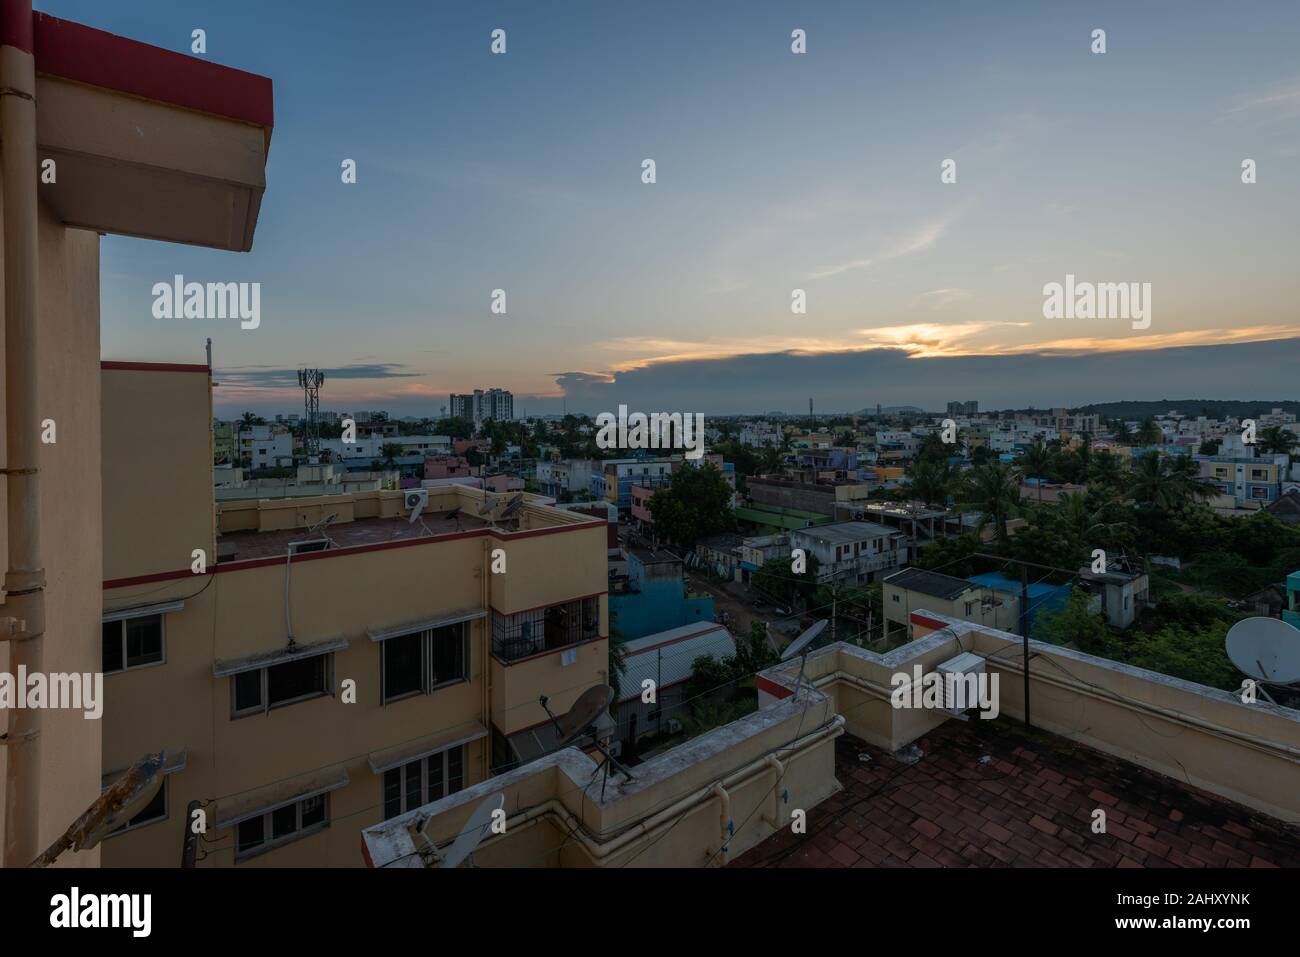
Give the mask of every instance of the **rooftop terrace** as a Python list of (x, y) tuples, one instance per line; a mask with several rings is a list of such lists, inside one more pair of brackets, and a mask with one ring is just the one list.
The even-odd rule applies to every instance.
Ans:
[[(1208, 867), (1300, 867), (1300, 832), (1242, 806), (1062, 738), (1046, 734), (1026, 734), (1016, 722), (949, 721), (914, 742), (917, 752), (906, 748), (898, 756), (846, 734), (836, 741), (836, 776), (845, 788), (810, 811), (805, 835), (782, 829), (731, 863), (737, 867)], [(1092, 833), (1093, 812), (1099, 807), (1106, 812), (1106, 833)]]
[(227, 562), (283, 556), (287, 553), (289, 543), (328, 537), (332, 543), (331, 548), (342, 548), (430, 538), (487, 527), (487, 523), (471, 515), (448, 518), (445, 512), (440, 515), (422, 515), (414, 525), (401, 516), (364, 518), (340, 524), (332, 524), (321, 531), (309, 533), (305, 527), (268, 530), (242, 530), (223, 534), (218, 540), (219, 545), (236, 549), (234, 556), (227, 556), (223, 547), (221, 554)]
[[(218, 559), (224, 563), (280, 557), (288, 553), (289, 543), (329, 538), (329, 550), (424, 540), (487, 529), (504, 536), (558, 527), (596, 524), (598, 520), (584, 514), (555, 509), (539, 503), (538, 496), (522, 493), (491, 493), (454, 484), (428, 488), (428, 502), (414, 522), (409, 521), (410, 511), (405, 505), (405, 494), (413, 490), (381, 490), (300, 498), (218, 501)], [(508, 513), (508, 505), (519, 494), (523, 502)]]

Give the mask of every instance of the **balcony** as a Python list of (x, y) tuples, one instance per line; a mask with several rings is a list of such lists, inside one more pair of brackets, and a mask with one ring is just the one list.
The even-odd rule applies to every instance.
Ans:
[(508, 663), (600, 638), (599, 600), (596, 596), (509, 615), (493, 612), (492, 652), (496, 657)]

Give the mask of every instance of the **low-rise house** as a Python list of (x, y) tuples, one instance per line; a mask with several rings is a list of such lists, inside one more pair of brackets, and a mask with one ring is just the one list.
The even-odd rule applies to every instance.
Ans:
[(874, 581), (882, 573), (897, 569), (906, 563), (908, 552), (904, 534), (874, 522), (852, 521), (794, 530), (790, 534), (790, 547), (802, 549), (818, 558), (818, 583), (835, 581), (859, 584)]
[[(649, 735), (680, 732), (687, 683), (694, 673), (694, 662), (701, 657), (720, 659), (735, 655), (735, 640), (724, 625), (711, 622), (697, 622), (625, 642), (622, 647), (626, 671), (621, 678), (618, 698), (613, 709), (613, 716), (617, 724), (617, 737), (625, 749), (633, 747), (638, 739)], [(646, 681), (652, 682), (655, 693), (652, 704), (642, 700)]]
[(889, 576), (882, 581), (882, 598), (886, 637), (901, 634), (911, 637), (912, 615), (918, 609), (925, 609), (974, 623), (1008, 631), (1017, 630), (1019, 603), (1005, 594), (963, 578), (917, 568), (906, 568)]
[(1079, 569), (1079, 576), (1095, 593), (1100, 595), (1103, 614), (1110, 627), (1122, 630), (1132, 625), (1149, 599), (1149, 579), (1145, 573), (1133, 571), (1120, 561), (1111, 561), (1104, 572), (1094, 572), (1089, 565)]

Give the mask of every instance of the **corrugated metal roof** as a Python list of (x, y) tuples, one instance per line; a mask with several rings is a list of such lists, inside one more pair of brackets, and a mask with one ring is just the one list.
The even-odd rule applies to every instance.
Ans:
[(705, 655), (719, 659), (735, 653), (735, 640), (724, 625), (711, 622), (700, 622), (686, 625), (636, 639), (624, 644), (624, 654), (627, 670), (621, 681), (622, 695), (619, 699), (620, 703), (640, 697), (643, 680), (650, 679), (660, 688), (686, 681), (692, 675), (692, 664), (696, 658)]

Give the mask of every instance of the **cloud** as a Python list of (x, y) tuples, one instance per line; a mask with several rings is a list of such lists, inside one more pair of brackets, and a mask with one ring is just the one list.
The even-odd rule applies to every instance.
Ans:
[[(219, 370), (217, 377), (224, 387), (257, 389), (298, 388), (298, 370), (260, 366), (237, 366)], [(397, 363), (369, 363), (344, 366), (324, 369), (326, 382), (332, 379), (354, 379), (373, 380), (416, 377), (424, 374), (417, 371), (404, 371), (407, 367)]]
[[(719, 414), (806, 409), (809, 396), (824, 410), (849, 412), (882, 404), (940, 409), (956, 395), (979, 400), (983, 409), (1068, 406), (1127, 399), (1156, 399), (1168, 396), (1275, 399), (1293, 392), (1291, 370), (1300, 359), (1300, 330), (1296, 337), (1266, 341), (1057, 354), (1043, 350), (982, 355), (918, 355), (903, 348), (883, 347), (811, 354), (789, 352), (735, 355), (648, 365), (611, 375), (568, 374), (556, 383), (566, 391), (568, 411), (601, 412), (624, 404), (643, 411), (696, 411)], [(912, 342), (924, 336), (916, 327), (895, 327), (891, 333)]]
[(820, 267), (805, 275), (806, 280), (817, 280), (868, 267), (873, 265), (911, 256), (929, 249), (941, 239), (958, 216), (955, 212), (936, 220), (925, 223), (910, 232), (897, 238), (874, 257), (853, 259), (833, 265)]
[(955, 303), (971, 300), (974, 294), (971, 290), (956, 287), (931, 290), (916, 296), (911, 303), (913, 308), (923, 306), (933, 310), (939, 310)]
[(1223, 111), (1221, 119), (1231, 117), (1245, 119), (1285, 120), (1300, 116), (1300, 77), (1294, 77), (1238, 97), (1234, 105)]

